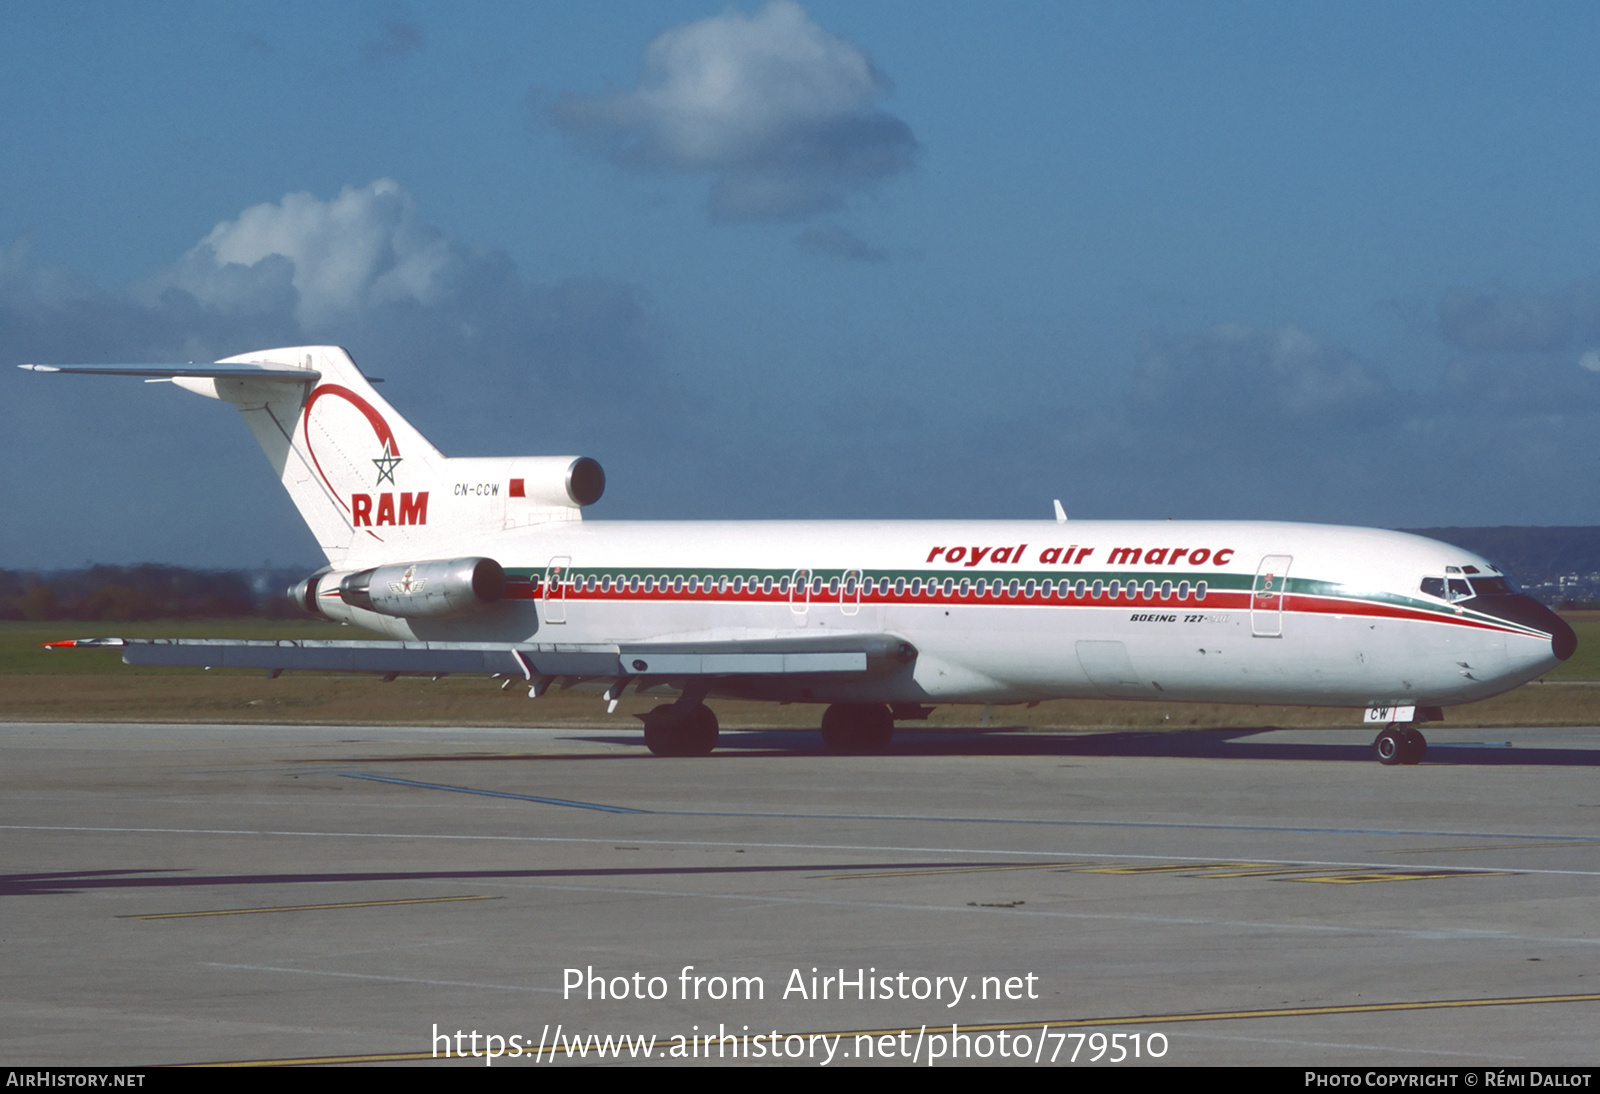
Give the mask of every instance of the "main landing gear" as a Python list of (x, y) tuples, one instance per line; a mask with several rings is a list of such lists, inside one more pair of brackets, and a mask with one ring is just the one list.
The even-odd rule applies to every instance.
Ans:
[(1380, 763), (1386, 765), (1414, 765), (1420, 763), (1426, 752), (1427, 742), (1420, 731), (1407, 724), (1395, 724), (1384, 729), (1377, 736), (1373, 745), (1375, 756)]
[(682, 702), (659, 705), (643, 716), (645, 742), (652, 753), (659, 756), (699, 756), (709, 754), (716, 746), (719, 735), (719, 724), (714, 712), (697, 699), (686, 705)]
[(828, 707), (822, 719), (821, 732), (828, 750), (835, 753), (850, 754), (880, 753), (886, 749), (894, 733), (894, 717), (889, 707), (883, 704), (835, 704)]

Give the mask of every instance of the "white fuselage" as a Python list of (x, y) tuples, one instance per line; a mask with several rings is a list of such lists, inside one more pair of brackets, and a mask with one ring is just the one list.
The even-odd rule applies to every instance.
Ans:
[(1443, 543), (1391, 531), (1265, 522), (692, 522), (616, 523), (569, 521), (439, 545), (451, 553), (493, 556), (510, 577), (506, 598), (470, 615), (441, 619), (393, 618), (321, 599), (326, 612), (396, 638), (584, 645), (633, 641), (721, 642), (806, 635), (889, 634), (908, 641), (918, 653), (902, 673), (871, 679), (733, 682), (716, 690), (755, 697), (822, 702), (1007, 703), (1069, 697), (1355, 706), (1459, 704), (1501, 693), (1558, 665), (1550, 634), (1523, 623), (1422, 591), (1424, 578), (1458, 574), (1498, 575), (1486, 560)]

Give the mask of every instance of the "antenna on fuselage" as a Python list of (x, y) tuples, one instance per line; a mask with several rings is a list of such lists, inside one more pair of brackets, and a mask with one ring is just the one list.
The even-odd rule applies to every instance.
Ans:
[(1053, 499), (1055, 518), (1058, 523), (1066, 523), (1068, 518), (1061, 501), (1058, 499)]

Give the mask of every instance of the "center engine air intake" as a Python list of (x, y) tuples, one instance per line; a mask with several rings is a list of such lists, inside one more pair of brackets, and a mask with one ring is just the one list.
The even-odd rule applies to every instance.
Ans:
[[(504, 593), (505, 575), (501, 565), (489, 558), (459, 558), (454, 560), (390, 564), (348, 574), (338, 584), (339, 599), (346, 605), (400, 618), (437, 617), (470, 613), (498, 601)], [(303, 596), (302, 603), (314, 603), (314, 589), (311, 596)]]

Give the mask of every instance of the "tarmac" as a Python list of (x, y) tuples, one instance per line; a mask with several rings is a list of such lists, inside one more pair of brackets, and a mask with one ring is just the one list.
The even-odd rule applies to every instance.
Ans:
[(1456, 729), (1432, 724), (1423, 765), (1385, 768), (1370, 760), (1371, 731), (1238, 729), (1131, 732), (900, 731), (886, 756), (827, 756), (814, 732), (725, 729), (718, 752), (700, 759), (654, 759), (636, 730), (177, 725), (0, 724), (0, 1053), (8, 1066), (383, 1062), (509, 1067), (676, 1063), (1085, 1066), (1240, 1065), (1523, 1068), (1595, 1065), (1600, 1051), (1600, 728)]

